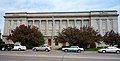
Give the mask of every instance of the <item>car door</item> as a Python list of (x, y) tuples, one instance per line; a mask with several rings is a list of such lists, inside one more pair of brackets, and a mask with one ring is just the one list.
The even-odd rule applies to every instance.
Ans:
[(116, 50), (114, 48), (110, 47), (108, 48), (107, 48), (106, 52), (114, 52)]
[(19, 45), (14, 45), (14, 48), (12, 49), (17, 50), (19, 49)]
[(41, 50), (41, 46), (40, 45), (37, 49), (37, 50)]
[(43, 46), (45, 45), (41, 46), (41, 50), (45, 50), (45, 46)]

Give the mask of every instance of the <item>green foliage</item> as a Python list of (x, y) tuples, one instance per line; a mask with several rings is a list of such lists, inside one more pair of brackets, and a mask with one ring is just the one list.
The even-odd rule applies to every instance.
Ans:
[(101, 48), (86, 48), (85, 51), (99, 51), (97, 50)]
[(62, 30), (62, 32), (60, 33), (56, 39), (61, 43), (63, 42), (67, 42), (71, 45), (77, 45), (81, 47), (87, 48), (88, 46), (91, 47), (95, 47), (95, 42), (99, 42), (102, 37), (101, 36), (101, 35), (97, 32), (91, 27), (82, 27), (79, 29), (75, 28), (77, 27), (71, 28), (73, 27), (69, 27), (67, 28)]
[(11, 34), (6, 38), (12, 40), (14, 42), (19, 42), (23, 45), (26, 45), (28, 48), (32, 46), (36, 46), (44, 44), (44, 38), (42, 34), (40, 33), (42, 32), (39, 32), (37, 27), (33, 26), (34, 27), (29, 26), (21, 25), (19, 27), (15, 27), (17, 28), (13, 30), (12, 29)]
[(106, 33), (103, 37), (103, 41), (107, 44), (111, 46), (118, 45), (119, 48), (120, 46), (120, 38), (119, 33), (115, 33), (112, 29), (111, 31)]

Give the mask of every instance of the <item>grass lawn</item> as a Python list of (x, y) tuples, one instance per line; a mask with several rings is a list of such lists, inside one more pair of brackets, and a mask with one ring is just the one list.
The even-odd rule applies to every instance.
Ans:
[(86, 48), (85, 51), (96, 51), (100, 48)]

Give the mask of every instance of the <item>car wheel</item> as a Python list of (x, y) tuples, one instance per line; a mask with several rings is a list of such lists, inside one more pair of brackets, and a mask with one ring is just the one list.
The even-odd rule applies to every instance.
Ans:
[(118, 55), (120, 52), (118, 49), (116, 52)]
[(103, 49), (102, 53), (106, 53), (105, 49), (104, 51)]
[(37, 51), (36, 47), (34, 50), (33, 48), (33, 51)]
[(49, 52), (49, 50), (47, 49), (44, 50), (47, 52)]
[(5, 47), (2, 47), (2, 51), (5, 51)]
[(20, 47), (18, 50), (19, 51), (21, 51)]
[(79, 53), (82, 51), (80, 50), (76, 51)]
[(64, 52), (68, 52), (67, 48), (66, 50), (65, 48)]

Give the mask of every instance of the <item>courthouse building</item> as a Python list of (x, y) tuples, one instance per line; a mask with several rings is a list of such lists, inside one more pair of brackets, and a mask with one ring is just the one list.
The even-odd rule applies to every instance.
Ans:
[(62, 44), (55, 43), (54, 36), (56, 36), (61, 32), (63, 28), (71, 27), (75, 27), (79, 28), (85, 26), (89, 26), (93, 27), (96, 31), (103, 35), (108, 31), (113, 30), (116, 32), (118, 32), (118, 15), (119, 15), (116, 10), (108, 10), (104, 11), (91, 11), (75, 12), (11, 12), (5, 13), (4, 19), (5, 17), (4, 24), (4, 28), (3, 41), (5, 41), (7, 43), (11, 41), (7, 41), (6, 38), (11, 32), (12, 29), (14, 29), (18, 26), (22, 25), (23, 24), (27, 26), (29, 25), (38, 27), (41, 32), (43, 33), (45, 41), (45, 43), (51, 46), (55, 47), (60, 45)]

